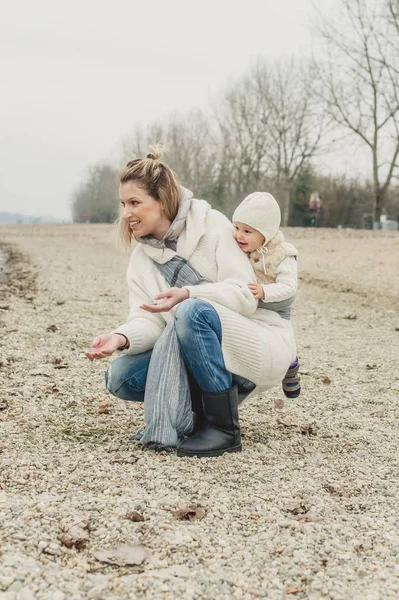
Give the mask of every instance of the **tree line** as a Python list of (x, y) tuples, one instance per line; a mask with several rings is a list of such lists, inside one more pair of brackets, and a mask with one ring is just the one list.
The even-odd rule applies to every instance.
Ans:
[[(313, 27), (316, 50), (312, 59), (257, 60), (244, 73), (220, 92), (217, 100), (207, 109), (173, 114), (162, 121), (154, 121), (145, 127), (137, 126), (121, 142), (121, 163), (146, 154), (149, 145), (161, 140), (169, 150), (167, 162), (178, 174), (183, 185), (193, 190), (196, 197), (204, 198), (229, 216), (245, 195), (257, 189), (271, 191), (280, 203), (283, 225), (306, 225), (311, 217), (308, 208), (310, 194), (317, 189), (322, 195), (323, 205), (319, 225), (330, 226), (344, 224), (361, 226), (380, 221), (381, 214), (387, 213), (394, 218), (399, 218), (399, 205), (397, 184), (399, 156), (399, 0), (338, 0), (330, 13), (323, 9), (315, 15)], [(117, 168), (104, 162), (90, 167), (72, 197), (73, 221), (108, 222), (115, 220), (117, 206)], [(368, 158), (368, 180), (363, 182), (348, 176), (321, 176), (315, 169), (315, 159), (337, 150), (337, 145), (353, 148), (353, 153), (366, 151)]]

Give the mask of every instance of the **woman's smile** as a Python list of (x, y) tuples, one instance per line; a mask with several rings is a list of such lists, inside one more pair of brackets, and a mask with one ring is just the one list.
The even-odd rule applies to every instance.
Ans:
[(132, 230), (136, 228), (141, 222), (140, 220), (131, 220), (130, 222), (129, 220), (129, 225)]

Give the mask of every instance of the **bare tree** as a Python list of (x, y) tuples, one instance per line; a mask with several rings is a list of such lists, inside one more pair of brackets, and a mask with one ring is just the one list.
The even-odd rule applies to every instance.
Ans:
[(287, 226), (289, 217), (292, 195), (293, 184), (299, 173), (316, 155), (321, 148), (321, 141), (327, 131), (326, 121), (320, 110), (320, 105), (313, 92), (313, 79), (310, 72), (309, 64), (305, 62), (299, 63), (292, 59), (275, 63), (270, 70), (269, 76), (271, 84), (268, 101), (270, 109), (268, 136), (269, 141), (267, 154), (272, 164), (276, 179), (276, 186), (279, 194), (282, 211), (282, 224)]
[(359, 138), (370, 152), (374, 199), (373, 216), (374, 223), (379, 223), (381, 214), (384, 209), (387, 193), (395, 171), (399, 154), (399, 58), (398, 47), (399, 37), (397, 0), (339, 0), (338, 8), (334, 14), (319, 14), (318, 29), (320, 42), (317, 59), (315, 63), (320, 84), (318, 92), (325, 102), (329, 115), (340, 126)]
[(74, 222), (80, 222), (85, 221), (92, 222), (111, 222), (116, 218), (118, 206), (117, 198), (118, 194), (116, 171), (109, 164), (99, 163), (88, 168), (87, 176), (75, 191), (72, 197), (72, 214)]
[(124, 156), (128, 161), (135, 157), (145, 156), (148, 151), (148, 147), (152, 144), (160, 142), (167, 150), (166, 160), (170, 167), (176, 171), (182, 184), (192, 189), (196, 197), (204, 197), (211, 200), (214, 195), (217, 166), (216, 161), (217, 149), (212, 132), (212, 126), (208, 117), (205, 113), (199, 110), (193, 110), (186, 113), (174, 113), (162, 122), (152, 122), (146, 128), (136, 127), (131, 134), (124, 140), (123, 149)]
[(293, 183), (301, 168), (313, 158), (320, 144), (323, 120), (317, 110), (317, 103), (313, 94), (307, 66), (293, 60), (270, 63), (258, 60), (241, 79), (226, 90), (221, 107), (217, 114), (220, 131), (222, 160), (226, 182), (234, 202), (241, 200), (242, 195), (261, 187), (272, 187), (276, 190), (282, 210), (282, 224), (287, 226), (292, 196)]
[(221, 184), (225, 189), (227, 213), (232, 213), (237, 203), (241, 200), (243, 195), (261, 186), (269, 169), (270, 164), (266, 157), (267, 131), (269, 112), (267, 101), (269, 84), (267, 74), (255, 65), (241, 78), (226, 89), (221, 102), (215, 111), (220, 134), (219, 157), (219, 177)]

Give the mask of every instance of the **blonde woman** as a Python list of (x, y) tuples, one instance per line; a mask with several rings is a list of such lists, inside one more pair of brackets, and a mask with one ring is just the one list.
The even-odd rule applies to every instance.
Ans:
[[(256, 281), (252, 267), (232, 236), (232, 226), (228, 219), (205, 201), (194, 199), (192, 193), (181, 187), (175, 174), (161, 159), (161, 152), (154, 147), (146, 157), (130, 161), (120, 174), (120, 235), (126, 246), (136, 239), (127, 272), (130, 302), (130, 313), (127, 321), (112, 332), (97, 336), (86, 354), (92, 360), (109, 356), (117, 352), (122, 355), (112, 362), (106, 374), (107, 389), (114, 395), (125, 400), (145, 401), (146, 418), (156, 418), (158, 411), (175, 411), (168, 424), (175, 431), (162, 431), (161, 443), (177, 448), (178, 456), (209, 457), (242, 450), (238, 412), (239, 394), (251, 395), (279, 384), (295, 355), (295, 344), (288, 323), (275, 312), (258, 309), (256, 300), (247, 285), (249, 280)], [(189, 413), (180, 406), (186, 384), (191, 395), (192, 407), (196, 418), (193, 425), (191, 406)], [(158, 442), (152, 429), (152, 438), (146, 433), (145, 443)], [(166, 444), (165, 438), (174, 440)]]

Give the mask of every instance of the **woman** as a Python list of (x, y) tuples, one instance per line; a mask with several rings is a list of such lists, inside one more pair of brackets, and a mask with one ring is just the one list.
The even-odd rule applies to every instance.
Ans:
[[(238, 394), (262, 391), (280, 383), (295, 354), (295, 345), (287, 322), (274, 312), (257, 308), (257, 302), (248, 288), (248, 282), (254, 281), (254, 274), (245, 254), (241, 252), (231, 233), (232, 225), (220, 212), (213, 210), (207, 202), (193, 198), (191, 193), (180, 186), (174, 172), (160, 160), (161, 152), (153, 147), (147, 157), (130, 161), (121, 173), (119, 190), (121, 205), (119, 224), (120, 235), (125, 245), (130, 245), (133, 236), (138, 243), (132, 253), (127, 272), (130, 302), (129, 320), (111, 333), (98, 336), (93, 341), (91, 350), (86, 353), (90, 360), (106, 357), (119, 350), (124, 355), (112, 362), (106, 375), (107, 387), (112, 394), (125, 400), (144, 401), (148, 371), (153, 350), (167, 330), (176, 336), (180, 352), (188, 372), (193, 409), (197, 416), (195, 432), (182, 440), (178, 448), (178, 456), (214, 456), (242, 450), (238, 415)], [(158, 358), (157, 368), (151, 363), (153, 373), (163, 370)]]

